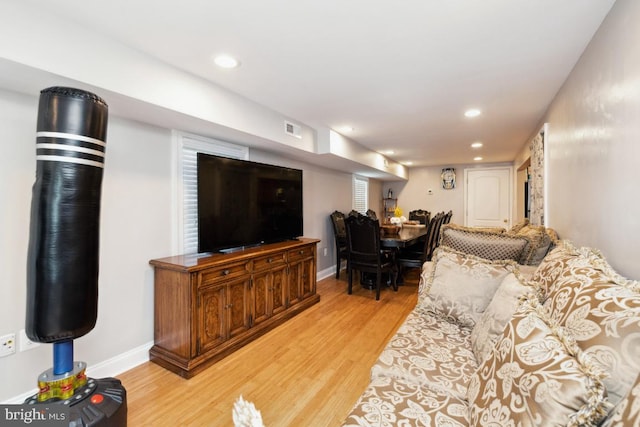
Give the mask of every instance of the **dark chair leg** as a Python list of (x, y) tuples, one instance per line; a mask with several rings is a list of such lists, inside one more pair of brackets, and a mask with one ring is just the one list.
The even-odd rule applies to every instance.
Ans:
[(348, 294), (352, 294), (352, 276), (353, 276), (351, 267), (347, 264), (348, 285)]
[(380, 294), (381, 286), (382, 279), (381, 278), (382, 274), (379, 270), (376, 275), (376, 300), (377, 302), (380, 298)]
[(396, 292), (398, 291), (398, 285), (397, 281), (399, 273), (397, 269), (395, 269), (391, 271), (392, 279), (393, 290)]
[(336, 266), (336, 279), (339, 279), (341, 262), (340, 253), (339, 248), (336, 247), (336, 253), (337, 251), (336, 257), (337, 255)]

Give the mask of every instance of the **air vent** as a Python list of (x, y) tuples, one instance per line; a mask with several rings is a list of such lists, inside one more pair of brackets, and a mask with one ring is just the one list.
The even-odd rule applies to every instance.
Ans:
[(287, 121), (285, 121), (284, 124), (285, 133), (294, 137), (301, 139), (301, 126), (298, 125)]

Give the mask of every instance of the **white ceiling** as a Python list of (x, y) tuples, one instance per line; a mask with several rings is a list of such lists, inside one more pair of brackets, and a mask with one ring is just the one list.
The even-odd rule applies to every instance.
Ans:
[[(50, 9), (170, 64), (211, 81), (310, 126), (331, 128), (341, 133), (345, 125), (356, 129), (345, 136), (375, 151), (394, 150), (388, 157), (400, 162), (413, 161), (416, 166), (471, 163), (474, 156), (481, 155), (486, 163), (510, 161), (539, 127), (545, 111), (608, 12), (615, 0), (341, 0), (184, 0), (180, 1), (132, 0), (87, 1), (83, 0), (28, 0), (45, 12)], [(214, 67), (211, 56), (222, 52), (235, 55), (242, 65), (231, 71)], [(463, 118), (463, 112), (470, 107), (480, 108), (484, 114), (473, 120)], [(481, 150), (471, 150), (470, 143), (479, 140), (485, 144)]]

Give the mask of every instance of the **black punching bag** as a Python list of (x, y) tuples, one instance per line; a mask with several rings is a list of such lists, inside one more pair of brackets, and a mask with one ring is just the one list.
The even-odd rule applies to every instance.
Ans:
[(37, 167), (35, 183), (33, 187), (27, 273), (26, 333), (31, 340), (44, 343), (58, 343), (83, 336), (94, 328), (97, 317), (98, 289), (100, 203), (108, 113), (108, 106), (99, 96), (82, 90), (63, 87), (51, 87), (41, 91), (38, 110), (36, 152)]

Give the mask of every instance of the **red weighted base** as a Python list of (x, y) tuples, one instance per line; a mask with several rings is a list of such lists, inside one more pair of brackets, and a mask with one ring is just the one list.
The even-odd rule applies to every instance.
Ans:
[(89, 378), (84, 386), (76, 390), (74, 394), (65, 400), (51, 400), (43, 402), (38, 400), (38, 393), (26, 400), (24, 404), (45, 405), (49, 408), (64, 409), (69, 421), (68, 425), (76, 427), (127, 427), (127, 414), (126, 391), (119, 380), (114, 378), (95, 379)]

